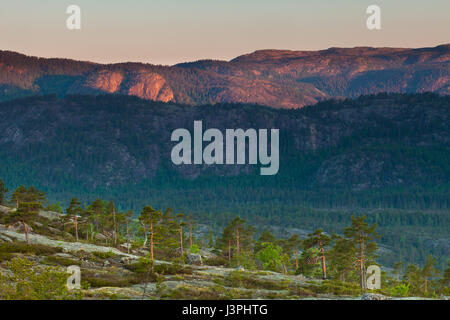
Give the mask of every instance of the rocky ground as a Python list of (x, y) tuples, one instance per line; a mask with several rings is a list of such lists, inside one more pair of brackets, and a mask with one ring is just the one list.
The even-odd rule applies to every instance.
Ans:
[[(383, 300), (392, 298), (377, 294), (363, 294), (356, 292), (352, 295), (343, 295), (339, 293), (343, 288), (334, 287), (321, 280), (308, 278), (301, 275), (287, 275), (266, 271), (252, 271), (241, 268), (229, 268), (204, 264), (203, 261), (209, 261), (216, 256), (211, 250), (201, 250), (199, 254), (187, 256), (188, 265), (158, 260), (154, 261), (152, 270), (144, 265), (142, 258), (147, 252), (141, 248), (129, 251), (123, 247), (119, 249), (102, 245), (80, 242), (61, 241), (61, 231), (53, 226), (58, 223), (58, 213), (41, 211), (39, 221), (31, 225), (30, 246), (25, 245), (25, 235), (19, 225), (0, 225), (0, 248), (7, 248), (7, 253), (0, 252), (0, 272), (7, 272), (4, 268), (5, 262), (15, 256), (24, 256), (40, 265), (65, 267), (76, 265), (81, 268), (82, 290), (86, 299), (348, 299)], [(11, 210), (0, 206), (0, 216)], [(46, 230), (45, 235), (39, 234), (37, 230)], [(54, 235), (48, 235), (53, 231)]]

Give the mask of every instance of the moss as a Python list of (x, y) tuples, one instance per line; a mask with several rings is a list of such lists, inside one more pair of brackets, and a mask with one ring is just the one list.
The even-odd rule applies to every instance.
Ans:
[(227, 266), (229, 265), (229, 261), (226, 259), (220, 256), (216, 256), (218, 257), (214, 257), (206, 259), (203, 261), (205, 265), (212, 266)]
[(172, 299), (181, 300), (185, 299), (200, 300), (216, 300), (227, 299), (220, 292), (214, 289), (214, 287), (206, 288), (202, 288), (186, 286), (179, 286), (177, 288), (164, 293), (161, 295), (161, 299)]
[(0, 252), (0, 262), (8, 261), (12, 259), (14, 256), (14, 254), (6, 252)]
[(189, 275), (193, 273), (193, 271), (191, 267), (184, 266), (179, 264), (162, 264), (158, 265), (155, 265), (152, 270), (156, 273), (166, 275), (187, 274)]
[(41, 262), (44, 264), (52, 265), (56, 265), (67, 266), (76, 265), (80, 266), (81, 265), (81, 261), (80, 261), (73, 259), (55, 256), (48, 256)]
[(216, 279), (215, 282), (228, 287), (240, 287), (250, 289), (255, 289), (278, 290), (284, 290), (288, 289), (289, 285), (289, 281), (283, 280), (279, 281), (267, 279), (261, 279), (254, 276), (241, 271), (232, 271), (228, 276), (221, 279)]
[(133, 275), (127, 275), (125, 276), (120, 274), (106, 273), (94, 273), (90, 271), (82, 271), (82, 277), (83, 281), (87, 283), (91, 288), (110, 287), (129, 287), (133, 285), (141, 283), (144, 279), (144, 277)]
[(95, 251), (91, 253), (93, 254), (93, 255), (101, 259), (105, 259), (116, 258), (118, 255), (112, 252), (101, 252)]
[(299, 297), (304, 297), (317, 296), (317, 295), (314, 291), (309, 288), (302, 287), (298, 286), (290, 286), (289, 289), (289, 295)]
[(12, 253), (33, 254), (43, 256), (62, 252), (62, 248), (57, 248), (44, 245), (40, 244), (28, 244), (25, 242), (15, 242), (11, 243), (4, 243), (0, 244), (0, 253)]
[(328, 294), (332, 294), (340, 296), (346, 295), (353, 296), (361, 295), (362, 291), (360, 287), (356, 284), (343, 282), (334, 280), (327, 280), (329, 281), (324, 281), (319, 285), (311, 285), (307, 288), (315, 293)]

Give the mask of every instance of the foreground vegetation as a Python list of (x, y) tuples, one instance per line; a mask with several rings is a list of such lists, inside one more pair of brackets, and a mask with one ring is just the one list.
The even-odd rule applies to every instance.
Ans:
[[(0, 267), (9, 271), (0, 276), (0, 298), (5, 299), (76, 299), (85, 295), (99, 298), (103, 293), (108, 297), (127, 297), (136, 298), (141, 295), (147, 298), (180, 298), (219, 299), (264, 297), (269, 298), (288, 298), (317, 297), (321, 295), (350, 296), (361, 295), (366, 289), (366, 268), (377, 263), (379, 249), (377, 243), (379, 236), (376, 224), (368, 224), (366, 216), (353, 216), (342, 234), (327, 233), (318, 228), (301, 239), (297, 234), (286, 238), (277, 238), (270, 231), (257, 232), (256, 228), (239, 217), (232, 218), (218, 235), (212, 229), (206, 237), (199, 237), (195, 231), (198, 224), (192, 216), (174, 213), (170, 208), (163, 211), (146, 206), (136, 216), (132, 211), (120, 212), (113, 203), (98, 199), (85, 206), (77, 199), (73, 199), (64, 211), (60, 205), (49, 204), (44, 193), (32, 187), (20, 186), (12, 192), (8, 200), (5, 196), (7, 191), (0, 182), (0, 203), (10, 206), (0, 214), (0, 224), (8, 226), (25, 234), (25, 242), (7, 241), (0, 244)], [(401, 297), (412, 296), (431, 297), (448, 296), (450, 270), (448, 266), (443, 273), (436, 269), (436, 258), (430, 255), (422, 266), (397, 262), (394, 269), (382, 272), (382, 284), (379, 292), (389, 296)], [(38, 234), (67, 243), (73, 242), (110, 247), (109, 251), (84, 251), (66, 252), (62, 248), (33, 243), (31, 234)], [(64, 289), (67, 276), (63, 268), (72, 265), (79, 265), (82, 269), (82, 291), (70, 292)], [(106, 287), (139, 290), (128, 295), (121, 291), (97, 291)], [(59, 212), (53, 220), (42, 214), (42, 210)], [(206, 270), (196, 265), (210, 266)]]

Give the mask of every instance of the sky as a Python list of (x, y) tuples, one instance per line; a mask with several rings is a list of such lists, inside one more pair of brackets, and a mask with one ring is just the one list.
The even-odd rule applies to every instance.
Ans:
[[(237, 56), (262, 49), (319, 50), (331, 47), (380, 46), (417, 48), (434, 46), (450, 42), (450, 0), (307, 0), (114, 0), (0, 0), (0, 50), (9, 50), (42, 57), (59, 57), (108, 63), (132, 61), (167, 65), (203, 59), (229, 60)], [(366, 26), (366, 8), (374, 3), (381, 8), (381, 30), (369, 30)], [(66, 26), (67, 15), (66, 8), (70, 5), (78, 5), (81, 10), (81, 30), (69, 30)]]

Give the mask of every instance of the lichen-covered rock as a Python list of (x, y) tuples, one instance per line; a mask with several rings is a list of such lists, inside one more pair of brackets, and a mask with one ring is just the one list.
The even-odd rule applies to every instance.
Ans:
[(201, 255), (199, 254), (190, 254), (186, 257), (188, 264), (193, 265), (201, 265), (203, 264)]
[(364, 293), (361, 298), (361, 300), (389, 300), (390, 298), (381, 294), (369, 293)]

